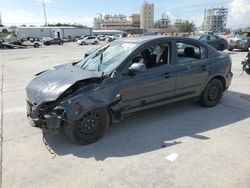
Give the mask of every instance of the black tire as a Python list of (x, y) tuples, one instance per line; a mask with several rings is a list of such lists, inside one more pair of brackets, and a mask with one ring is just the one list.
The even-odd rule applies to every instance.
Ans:
[(41, 127), (41, 124), (39, 122), (35, 121), (34, 120), (30, 118), (29, 121), (30, 125), (34, 127)]
[(94, 45), (97, 45), (99, 43), (96, 41), (95, 40)]
[(43, 43), (45, 44), (43, 45), (47, 45), (47, 46), (52, 44), (48, 41), (47, 41)]
[(85, 114), (77, 121), (72, 124), (67, 123), (64, 126), (65, 133), (70, 140), (75, 143), (82, 145), (90, 144), (95, 142), (99, 140), (104, 134), (107, 130), (109, 126), (110, 122), (110, 117), (108, 111), (105, 109), (95, 109), (97, 110), (90, 111)]
[(225, 48), (226, 47), (222, 44), (220, 44), (218, 48), (219, 51), (223, 51)]
[(208, 107), (213, 107), (217, 105), (220, 101), (223, 94), (224, 90), (222, 82), (218, 79), (212, 79), (207, 85), (201, 96), (200, 101), (203, 106)]
[(8, 30), (6, 29), (2, 29), (2, 33), (8, 33)]
[(59, 45), (63, 45), (63, 42), (59, 42)]
[(84, 42), (82, 42), (81, 45), (86, 45), (86, 43)]
[(40, 45), (37, 43), (35, 43), (34, 46), (34, 48), (38, 48)]
[(245, 70), (245, 71), (249, 76), (250, 74), (250, 70)]
[(229, 51), (233, 51), (233, 48), (228, 48)]

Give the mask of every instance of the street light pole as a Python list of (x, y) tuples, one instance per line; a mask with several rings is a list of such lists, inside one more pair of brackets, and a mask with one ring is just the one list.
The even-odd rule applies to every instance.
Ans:
[(47, 19), (45, 7), (45, 3), (44, 0), (43, 1), (43, 6), (44, 12), (45, 22), (45, 26), (47, 26)]

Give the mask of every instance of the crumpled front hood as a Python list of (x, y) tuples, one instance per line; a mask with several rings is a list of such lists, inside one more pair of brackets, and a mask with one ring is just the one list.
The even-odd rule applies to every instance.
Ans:
[(41, 74), (32, 80), (26, 88), (27, 97), (28, 101), (34, 104), (39, 104), (43, 102), (53, 101), (55, 100), (65, 91), (71, 86), (78, 81), (79, 81), (91, 78), (97, 78), (102, 76), (102, 72), (89, 71), (83, 70), (78, 67), (72, 65), (72, 64), (68, 64), (64, 66), (54, 70), (49, 70)]

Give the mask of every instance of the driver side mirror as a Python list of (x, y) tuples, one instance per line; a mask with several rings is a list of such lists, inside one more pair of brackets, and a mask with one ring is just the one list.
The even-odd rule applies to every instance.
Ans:
[(130, 74), (133, 75), (138, 74), (136, 73), (145, 72), (147, 70), (145, 65), (142, 63), (134, 63), (128, 68), (130, 69), (128, 69)]

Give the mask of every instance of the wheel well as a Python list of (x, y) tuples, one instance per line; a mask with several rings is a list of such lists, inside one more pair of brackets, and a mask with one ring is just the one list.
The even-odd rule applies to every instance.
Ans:
[(210, 80), (217, 79), (221, 81), (223, 85), (223, 88), (225, 91), (226, 87), (226, 81), (224, 77), (222, 76), (217, 76), (212, 79)]
[(111, 108), (108, 106), (106, 109), (109, 115), (110, 119), (110, 125), (112, 125), (113, 120), (114, 122), (115, 116)]

